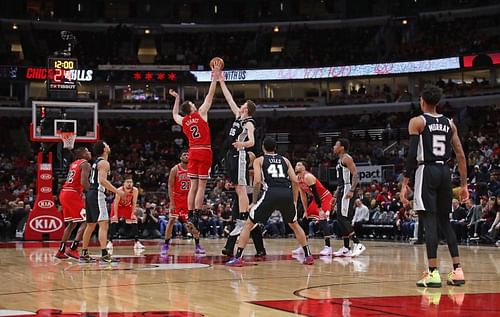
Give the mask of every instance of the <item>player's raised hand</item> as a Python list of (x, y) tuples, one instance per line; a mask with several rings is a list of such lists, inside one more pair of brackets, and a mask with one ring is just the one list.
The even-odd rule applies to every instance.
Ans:
[(224, 76), (222, 75), (222, 71), (219, 69), (214, 69), (212, 73), (212, 74), (215, 79), (215, 80), (220, 81), (224, 81)]
[(174, 90), (173, 89), (169, 89), (169, 94), (174, 97), (177, 98), (179, 97), (178, 93)]

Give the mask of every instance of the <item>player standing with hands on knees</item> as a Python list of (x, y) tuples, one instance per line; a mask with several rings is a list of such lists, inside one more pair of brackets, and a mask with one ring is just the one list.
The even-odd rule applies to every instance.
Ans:
[(446, 240), (453, 264), (453, 271), (448, 274), (447, 285), (460, 285), (465, 284), (464, 274), (461, 267), (456, 237), (449, 220), (449, 215), (452, 210), (452, 188), (450, 168), (446, 164), (451, 155), (452, 148), (455, 153), (457, 159), (460, 176), (460, 198), (464, 201), (468, 199), (467, 176), (467, 170), (465, 156), (455, 125), (450, 119), (436, 112), (436, 108), (442, 97), (441, 89), (433, 85), (429, 85), (421, 92), (420, 105), (423, 114), (410, 120), (408, 130), (410, 137), (410, 146), (407, 158), (405, 176), (402, 183), (401, 200), (404, 205), (408, 206), (409, 202), (407, 197), (410, 178), (415, 174), (414, 195), (414, 209), (424, 221), (426, 246), (428, 262), (428, 271), (424, 272), (424, 277), (415, 284), (419, 287), (441, 287), (441, 278), (438, 270), (437, 253), (440, 232)]

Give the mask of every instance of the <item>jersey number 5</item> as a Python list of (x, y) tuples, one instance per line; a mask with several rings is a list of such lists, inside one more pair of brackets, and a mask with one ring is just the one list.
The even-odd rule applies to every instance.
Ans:
[(282, 165), (270, 164), (267, 170), (267, 173), (273, 178), (285, 178), (285, 176)]
[(446, 136), (444, 135), (433, 135), (432, 141), (433, 143), (433, 154), (436, 156), (444, 156), (446, 151)]
[(191, 126), (190, 129), (191, 133), (193, 138), (199, 138), (200, 136), (198, 129), (198, 127), (196, 126)]

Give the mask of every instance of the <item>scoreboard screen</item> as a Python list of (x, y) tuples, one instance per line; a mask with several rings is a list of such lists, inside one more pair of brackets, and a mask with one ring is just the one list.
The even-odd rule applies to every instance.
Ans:
[(54, 57), (48, 57), (48, 65), (47, 88), (49, 97), (72, 98), (76, 98), (77, 84), (77, 78), (78, 62), (76, 58)]

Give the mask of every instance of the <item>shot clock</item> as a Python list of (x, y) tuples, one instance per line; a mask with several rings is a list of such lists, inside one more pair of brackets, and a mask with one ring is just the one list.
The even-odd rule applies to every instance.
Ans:
[(47, 83), (47, 89), (49, 98), (58, 99), (72, 99), (76, 98), (77, 92), (77, 78), (78, 62), (76, 58), (54, 57), (49, 57), (47, 65), (48, 70)]

